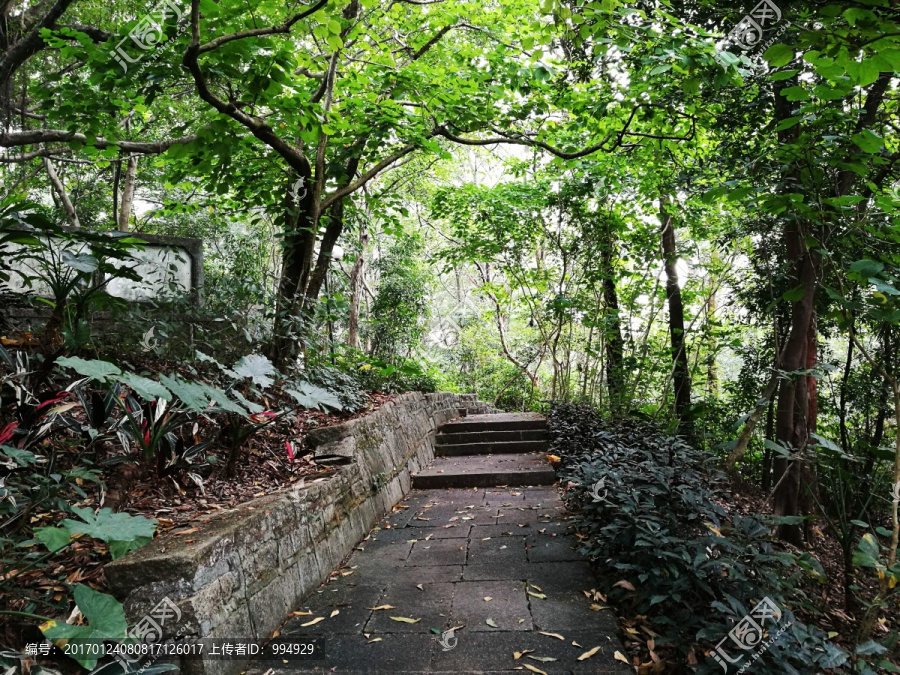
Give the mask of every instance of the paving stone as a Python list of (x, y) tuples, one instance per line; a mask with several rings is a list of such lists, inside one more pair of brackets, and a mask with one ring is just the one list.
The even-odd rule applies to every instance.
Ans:
[[(452, 617), (454, 625), (465, 624), (467, 632), (529, 631), (533, 628), (524, 586), (520, 581), (490, 581), (472, 582), (465, 581), (454, 584)], [(498, 625), (494, 628), (485, 622), (490, 618)], [(485, 601), (484, 597), (490, 597), (491, 601)]]
[(512, 527), (502, 524), (496, 525), (482, 525), (471, 531), (471, 537), (474, 539), (479, 539), (487, 537), (524, 536), (531, 533), (531, 529), (520, 528), (515, 526)]
[[(315, 593), (307, 599), (298, 611), (311, 611), (312, 615), (294, 616), (288, 621), (282, 630), (283, 635), (304, 635), (315, 636), (329, 634), (361, 633), (372, 612), (365, 608), (373, 606), (381, 598), (383, 591), (381, 586), (365, 586), (359, 585), (355, 587), (346, 586), (320, 589), (322, 593)], [(301, 625), (323, 616), (325, 620), (308, 627)], [(331, 617), (333, 611), (338, 611), (338, 615)]]
[[(430, 636), (402, 633), (372, 635), (369, 640), (363, 635), (343, 635), (323, 636), (317, 639), (317, 646), (320, 652), (320, 658), (295, 660), (286, 664), (281, 661), (262, 662), (246, 675), (259, 675), (268, 672), (272, 675), (276, 673), (356, 673), (360, 675), (371, 673), (406, 673), (427, 672), (435, 642)], [(381, 637), (380, 641), (372, 642), (371, 638)]]
[[(508, 565), (521, 564), (527, 562), (524, 536), (508, 536), (493, 538), (486, 540), (477, 537), (470, 540), (469, 549), (468, 564), (503, 564)], [(479, 532), (481, 528), (476, 527), (474, 531)]]
[(399, 543), (422, 539), (429, 536), (433, 539), (467, 538), (472, 525), (452, 523), (447, 526), (443, 526), (425, 529), (419, 528), (409, 528), (382, 530), (372, 535), (370, 539), (362, 542), (358, 545), (366, 549), (381, 546), (387, 543)]
[[(363, 633), (429, 633), (432, 628), (443, 630), (449, 628), (454, 584), (450, 583), (423, 584), (424, 591), (407, 585), (388, 585), (376, 606), (391, 605), (394, 609), (374, 611), (366, 624)], [(391, 617), (403, 617), (421, 620), (414, 623), (394, 621)]]
[(576, 552), (577, 544), (573, 538), (567, 537), (548, 537), (537, 535), (530, 535), (528, 539), (526, 546), (529, 561), (533, 563), (565, 561), (583, 561), (585, 556)]
[(466, 563), (466, 552), (468, 541), (459, 539), (446, 539), (425, 541), (421, 538), (414, 545), (406, 564), (406, 567), (436, 565), (461, 565)]
[(528, 564), (524, 564), (514, 565), (502, 563), (493, 563), (489, 564), (476, 564), (466, 565), (463, 569), (463, 581), (470, 581), (517, 580), (515, 581), (523, 582), (528, 579)]
[[(443, 651), (439, 646), (435, 649), (430, 669), (435, 672), (460, 673), (512, 672), (514, 668), (523, 668), (522, 664), (527, 663), (548, 673), (632, 673), (634, 669), (614, 659), (614, 653), (620, 646), (593, 633), (582, 631), (566, 634), (566, 642), (536, 633), (506, 632), (484, 633), (470, 633), (467, 628), (456, 633), (457, 645), (453, 650)], [(556, 662), (544, 662), (527, 659), (513, 660), (514, 651), (533, 650), (532, 655), (556, 658)], [(589, 659), (579, 662), (576, 658), (594, 646), (600, 646), (602, 650)], [(572, 645), (573, 640), (580, 644), (580, 648)], [(525, 669), (513, 672), (529, 672)]]

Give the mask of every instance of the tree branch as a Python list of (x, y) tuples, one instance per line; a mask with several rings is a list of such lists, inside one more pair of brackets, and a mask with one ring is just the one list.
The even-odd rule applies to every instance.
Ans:
[(75, 0), (57, 0), (38, 23), (32, 28), (30, 32), (7, 49), (0, 60), (0, 89), (4, 88), (17, 70), (30, 58), (39, 52), (46, 46), (40, 31), (45, 28), (52, 28), (65, 11)]
[(183, 63), (192, 75), (199, 97), (219, 112), (230, 117), (244, 126), (255, 136), (280, 154), (294, 170), (303, 176), (309, 175), (309, 163), (302, 151), (279, 137), (265, 121), (242, 111), (232, 103), (224, 101), (211, 92), (200, 68), (198, 58), (200, 52), (199, 35), (199, 0), (191, 0), (191, 23), (192, 39), (183, 58)]
[(285, 34), (289, 33), (293, 25), (314, 13), (326, 5), (329, 0), (318, 0), (318, 2), (305, 10), (288, 19), (281, 25), (262, 28), (250, 29), (218, 37), (198, 47), (198, 54), (206, 53), (232, 41), (252, 37), (256, 37), (277, 34)]
[[(16, 131), (10, 132), (0, 131), (0, 147), (16, 147), (40, 143), (63, 142), (79, 142), (88, 144), (88, 138), (83, 134), (64, 130), (50, 129), (38, 129), (34, 130)], [(195, 140), (197, 136), (192, 135), (179, 138), (156, 142), (136, 142), (120, 140), (110, 140), (100, 137), (94, 139), (92, 145), (100, 150), (110, 146), (118, 147), (127, 152), (132, 152), (144, 154), (161, 154), (173, 146), (186, 144)], [(48, 154), (37, 154), (33, 156), (48, 156)]]

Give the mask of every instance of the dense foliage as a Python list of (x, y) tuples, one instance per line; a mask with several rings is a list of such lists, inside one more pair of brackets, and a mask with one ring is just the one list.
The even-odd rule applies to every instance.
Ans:
[[(4, 565), (47, 565), (38, 531), (52, 544), (75, 534), (62, 556), (91, 540), (102, 556), (135, 546), (149, 535), (119, 540), (78, 533), (107, 503), (120, 516), (135, 475), (159, 494), (197, 499), (218, 476), (241, 488), (241, 462), (259, 448), (271, 463), (253, 467), (294, 477), (293, 443), (316, 409), (358, 411), (376, 397), (409, 389), (471, 392), (503, 409), (546, 411), (551, 401), (587, 404), (608, 418), (637, 418), (661, 430), (639, 452), (643, 491), (623, 501), (671, 530), (682, 557), (718, 540), (708, 521), (754, 561), (718, 541), (720, 554), (733, 556), (735, 590), (721, 589), (743, 608), (755, 599), (746, 569), (767, 578), (786, 603), (798, 603), (817, 555), (829, 577), (825, 601), (852, 668), (857, 648), (897, 632), (897, 552), (900, 541), (900, 127), (900, 14), (890, 0), (840, 3), (578, 0), (318, 0), (293, 5), (265, 0), (193, 0), (144, 7), (115, 0), (0, 1), (0, 487)], [(143, 282), (150, 235), (197, 238), (203, 244), (203, 289), (186, 288), (167, 273), (139, 302), (116, 290)], [(759, 492), (761, 517), (723, 519), (713, 464), (728, 474), (736, 491)], [(20, 594), (15, 611), (63, 614), (76, 583), (61, 577), (39, 599)], [(679, 571), (681, 583), (709, 583), (717, 564), (713, 559)], [(811, 626), (808, 659), (833, 658)], [(594, 532), (600, 557), (632, 555)], [(673, 644), (689, 633), (709, 643), (690, 618), (678, 622)], [(766, 564), (769, 526), (786, 548)], [(618, 518), (619, 537), (637, 542), (637, 525)], [(673, 579), (659, 576), (660, 596), (683, 592)], [(621, 445), (630, 449), (636, 428), (627, 427)], [(625, 451), (607, 438), (611, 458)]]

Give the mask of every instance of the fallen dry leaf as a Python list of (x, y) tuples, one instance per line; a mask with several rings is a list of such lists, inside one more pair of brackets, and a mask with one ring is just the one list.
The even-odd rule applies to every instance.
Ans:
[(418, 589), (424, 591), (424, 589), (422, 584), (419, 584), (415, 587)]
[(553, 657), (538, 656), (534, 656), (528, 655), (530, 656), (525, 657), (540, 662), (553, 662), (558, 660)]
[(625, 663), (631, 665), (629, 661), (620, 651), (616, 651), (614, 654), (615, 659)]
[(544, 671), (536, 667), (526, 663), (523, 663), (524, 667), (529, 670), (533, 672), (537, 673), (541, 675), (546, 675), (548, 674)]
[(542, 591), (541, 587), (538, 586), (532, 583), (531, 582), (530, 586), (540, 592), (542, 592)]
[(482, 599), (486, 602), (490, 602), (493, 598), (490, 596), (486, 596)]
[(394, 609), (394, 607), (390, 605), (385, 604), (380, 606), (368, 608), (368, 606), (366, 609), (373, 611), (383, 610)]
[(325, 620), (325, 618), (323, 617), (318, 617), (308, 622), (301, 624), (302, 627), (305, 627), (313, 625)]
[(546, 599), (546, 595), (542, 593), (537, 593), (530, 590), (526, 591), (530, 596), (541, 599)]
[(416, 623), (422, 620), (419, 618), (414, 619), (406, 617), (390, 617), (390, 619), (395, 621), (407, 623)]
[(200, 528), (195, 527), (186, 530), (174, 533), (176, 537), (177, 536), (181, 536), (201, 531), (200, 530)]
[(539, 631), (540, 634), (556, 638), (557, 639), (565, 641), (565, 638), (561, 635), (557, 633), (552, 633), (543, 631)]
[(634, 586), (629, 582), (625, 580), (622, 580), (615, 583), (614, 586), (625, 588), (627, 590), (632, 591), (636, 590)]
[(368, 644), (371, 644), (377, 642), (382, 641), (382, 639), (381, 637), (377, 637), (373, 639), (368, 641)]
[(330, 618), (334, 618), (336, 616), (340, 613), (339, 610), (335, 609), (330, 615)]
[(582, 661), (590, 658), (598, 652), (601, 648), (599, 645), (585, 652), (576, 659)]
[(309, 611), (296, 611), (291, 613), (294, 616), (311, 616), (313, 613)]
[(484, 622), (488, 625), (492, 627), (498, 627), (498, 625), (494, 619), (490, 618), (489, 618)]
[(523, 656), (529, 653), (531, 653), (535, 650), (526, 650), (528, 649), (518, 652), (514, 652), (514, 660), (518, 660), (519, 659)]

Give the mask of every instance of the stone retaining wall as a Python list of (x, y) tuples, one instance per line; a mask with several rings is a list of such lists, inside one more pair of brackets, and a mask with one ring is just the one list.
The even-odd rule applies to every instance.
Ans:
[[(176, 530), (155, 538), (150, 544), (106, 566), (105, 571), (111, 591), (124, 602), (130, 626), (150, 619), (160, 627), (164, 638), (267, 638), (308, 594), (318, 587), (372, 528), (410, 490), (410, 476), (433, 461), (435, 428), (461, 414), (484, 414), (495, 410), (471, 395), (407, 393), (369, 415), (310, 433), (306, 440), (317, 454), (342, 454), (355, 459), (332, 475), (296, 489), (259, 498), (228, 511), (205, 517), (190, 526), (200, 531), (180, 536)], [(241, 671), (246, 662), (233, 659), (182, 662), (182, 672), (227, 675)], [(180, 613), (152, 612), (167, 597)]]

